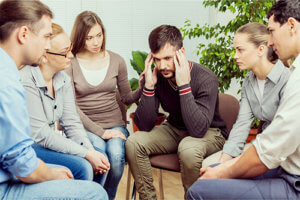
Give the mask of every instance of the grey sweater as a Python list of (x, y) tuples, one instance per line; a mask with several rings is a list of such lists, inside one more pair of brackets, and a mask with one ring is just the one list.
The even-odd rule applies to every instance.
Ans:
[(158, 74), (158, 78), (155, 90), (150, 90), (144, 88), (140, 103), (135, 114), (134, 120), (140, 130), (149, 131), (154, 127), (158, 113), (159, 103), (165, 111), (169, 113), (167, 120), (170, 124), (179, 129), (187, 130), (190, 136), (199, 138), (203, 137), (209, 128), (220, 128), (223, 136), (227, 138), (228, 136), (225, 122), (220, 117), (218, 105), (218, 80), (214, 73), (204, 66), (194, 63), (190, 63), (191, 72), (191, 79), (190, 83), (177, 88), (177, 86), (169, 80), (164, 78), (159, 72)]
[(118, 86), (122, 102), (127, 105), (136, 101), (140, 98), (142, 91), (140, 88), (132, 92), (130, 86), (128, 79), (126, 64), (123, 58), (114, 52), (108, 51), (110, 57), (110, 61), (105, 79), (97, 86), (90, 85), (86, 80), (83, 74), (76, 58), (72, 59), (70, 68), (66, 69), (66, 73), (71, 77), (72, 82), (75, 92), (75, 96), (77, 107), (77, 111), (79, 114), (85, 128), (89, 131), (99, 136), (102, 136), (104, 132), (104, 128), (108, 128), (125, 125), (125, 123), (122, 119), (122, 114), (116, 99), (115, 90)]

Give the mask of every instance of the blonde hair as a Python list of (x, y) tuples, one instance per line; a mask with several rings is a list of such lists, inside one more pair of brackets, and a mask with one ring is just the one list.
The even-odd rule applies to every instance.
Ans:
[(238, 28), (239, 29), (235, 32), (238, 33), (243, 33), (248, 35), (248, 41), (253, 44), (257, 47), (261, 46), (259, 45), (264, 45), (268, 47), (268, 54), (267, 56), (269, 61), (274, 63), (275, 62), (277, 61), (278, 57), (275, 53), (272, 48), (267, 46), (268, 45), (269, 33), (266, 26), (263, 24), (255, 22), (251, 22), (253, 23), (248, 23)]
[(55, 23), (52, 23), (52, 35), (50, 37), (51, 40), (59, 34), (63, 33), (64, 32), (63, 28), (59, 25)]

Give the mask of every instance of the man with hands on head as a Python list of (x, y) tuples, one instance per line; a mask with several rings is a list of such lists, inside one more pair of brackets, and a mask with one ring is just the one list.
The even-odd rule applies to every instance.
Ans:
[(258, 135), (252, 146), (248, 150), (238, 157), (223, 163), (213, 168), (200, 169), (201, 178), (190, 187), (187, 193), (187, 199), (282, 199), (300, 199), (300, 136), (299, 132), (300, 126), (299, 122), (300, 98), (300, 4), (300, 0), (279, 0), (273, 5), (268, 14), (269, 21), (268, 28), (270, 35), (268, 45), (271, 46), (281, 60), (287, 60), (295, 58), (295, 60), (290, 67), (291, 74), (286, 86), (281, 102), (272, 122), (262, 133)]
[[(134, 120), (140, 130), (128, 138), (126, 144), (126, 156), (137, 187), (141, 199), (156, 199), (155, 189), (153, 185), (153, 181), (151, 167), (149, 160), (149, 155), (156, 154), (178, 153), (180, 159), (182, 180), (185, 191), (197, 180), (203, 159), (207, 156), (221, 149), (227, 137), (226, 126), (219, 114), (218, 103), (218, 79), (209, 69), (196, 63), (190, 62), (185, 58), (185, 50), (182, 44), (182, 37), (180, 32), (176, 27), (168, 25), (161, 25), (153, 30), (149, 37), (149, 45), (151, 50), (145, 62), (145, 84), (139, 105), (134, 116)], [(165, 111), (169, 113), (167, 121), (161, 125), (155, 126), (156, 121), (160, 104)], [(156, 66), (152, 72), (151, 67), (153, 61)]]

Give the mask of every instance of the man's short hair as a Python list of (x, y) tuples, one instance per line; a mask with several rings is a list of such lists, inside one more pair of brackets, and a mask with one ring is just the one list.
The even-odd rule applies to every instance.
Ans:
[(175, 47), (175, 48), (179, 49), (183, 46), (182, 37), (182, 36), (178, 28), (174, 26), (168, 25), (161, 25), (153, 30), (150, 34), (148, 39), (150, 48), (152, 53), (156, 53), (168, 43)]
[(269, 11), (267, 17), (268, 19), (272, 16), (274, 15), (274, 20), (275, 22), (279, 22), (281, 26), (282, 25), (285, 24), (288, 20), (288, 18), (292, 17), (296, 19), (299, 23), (300, 21), (300, 0), (278, 0)]
[(53, 19), (53, 14), (49, 8), (38, 0), (5, 0), (0, 3), (0, 41), (4, 41), (8, 39), (12, 32), (17, 28), (23, 26), (27, 26), (33, 33), (38, 33), (44, 24), (40, 23), (41, 18), (45, 15)]

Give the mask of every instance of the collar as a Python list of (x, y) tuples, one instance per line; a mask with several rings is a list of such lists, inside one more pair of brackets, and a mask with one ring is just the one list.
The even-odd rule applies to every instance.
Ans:
[[(270, 72), (269, 73), (266, 77), (266, 79), (269, 79), (271, 81), (275, 84), (280, 80), (280, 77), (285, 67), (282, 62), (278, 59), (278, 60), (274, 65)], [(252, 83), (254, 83), (256, 78), (256, 76), (251, 70), (251, 79), (250, 79)]]
[[(37, 87), (42, 88), (46, 88), (45, 80), (44, 80), (43, 76), (39, 67), (31, 67), (31, 71), (33, 78), (34, 81)], [(62, 71), (60, 71), (56, 73), (53, 78), (53, 85), (56, 92), (60, 87), (61, 89), (65, 83), (65, 76), (63, 74), (64, 72)]]
[(299, 54), (294, 61), (290, 67), (290, 70), (293, 71), (294, 71), (297, 66), (300, 67), (300, 54)]
[[(11, 78), (12, 76), (18, 79), (20, 79), (20, 74), (19, 76), (18, 68), (16, 64), (9, 54), (7, 54), (5, 50), (3, 50), (0, 46), (0, 58), (1, 62), (0, 67), (2, 66), (6, 68), (5, 71), (9, 70), (10, 72), (9, 71)], [(14, 66), (12, 67), (6, 67), (8, 66)], [(13, 71), (10, 71), (11, 70)]]
[(272, 69), (267, 76), (267, 78), (271, 80), (274, 84), (278, 83), (279, 80), (283, 70), (284, 70), (285, 67), (282, 62), (278, 59), (278, 61), (277, 61)]

